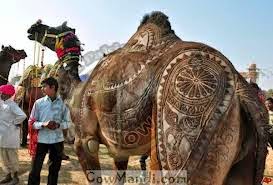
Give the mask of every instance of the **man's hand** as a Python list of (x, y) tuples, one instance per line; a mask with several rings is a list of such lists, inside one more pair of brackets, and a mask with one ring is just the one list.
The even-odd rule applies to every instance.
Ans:
[(43, 125), (43, 127), (45, 127), (49, 129), (54, 130), (60, 127), (60, 124), (54, 121), (47, 121), (49, 122), (45, 122)]

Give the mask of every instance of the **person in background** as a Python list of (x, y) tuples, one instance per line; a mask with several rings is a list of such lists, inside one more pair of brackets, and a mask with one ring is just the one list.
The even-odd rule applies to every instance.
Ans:
[[(265, 102), (265, 105), (268, 111), (269, 117), (269, 123), (271, 126), (272, 127), (273, 127), (273, 98), (269, 97), (271, 98), (267, 98)], [(273, 148), (273, 128), (272, 128), (268, 131), (270, 132), (269, 142), (272, 148)]]
[(32, 156), (33, 157), (31, 169), (28, 180), (28, 185), (40, 185), (40, 175), (45, 156), (49, 151), (49, 158), (50, 162), (49, 164), (48, 185), (57, 185), (58, 179), (58, 175), (61, 165), (62, 157), (64, 146), (64, 139), (63, 130), (67, 129), (71, 122), (69, 113), (68, 109), (62, 100), (60, 96), (57, 95), (58, 83), (56, 79), (51, 77), (44, 79), (41, 83), (43, 92), (47, 95), (46, 96), (37, 100), (34, 104), (29, 120), (30, 140), (29, 149)]
[(18, 153), (18, 149), (20, 146), (20, 128), (21, 124), (26, 118), (26, 114), (20, 108), (11, 98), (15, 93), (15, 89), (12, 85), (8, 84), (9, 85), (4, 85), (0, 86), (0, 156), (3, 166), (3, 170), (6, 174), (4, 178), (0, 182), (1, 184), (6, 183), (17, 184), (19, 181), (18, 173), (19, 167)]

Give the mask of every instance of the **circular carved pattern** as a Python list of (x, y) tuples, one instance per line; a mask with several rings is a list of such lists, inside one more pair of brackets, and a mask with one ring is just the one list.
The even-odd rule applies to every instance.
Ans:
[[(196, 170), (203, 173), (208, 171), (203, 170), (200, 164), (209, 165), (204, 158), (207, 152), (207, 148), (214, 134), (218, 127), (221, 114), (227, 110), (230, 105), (230, 101), (232, 94), (231, 88), (234, 88), (234, 81), (232, 67), (226, 59), (220, 55), (206, 51), (194, 50), (187, 50), (182, 52), (177, 56), (173, 58), (166, 67), (163, 73), (157, 93), (158, 100), (157, 125), (157, 142), (159, 156), (159, 160), (163, 169), (169, 170), (171, 169), (175, 170), (186, 169), (189, 178), (189, 182), (193, 182), (192, 179), (201, 176), (196, 174)], [(174, 123), (172, 112), (175, 113), (177, 118)], [(176, 136), (172, 140), (166, 137), (170, 135)], [(201, 183), (192, 183), (195, 184), (203, 184)], [(213, 170), (216, 165), (214, 164)], [(181, 159), (181, 165), (179, 165)]]
[(134, 132), (129, 132), (131, 133), (126, 134), (124, 138), (126, 144), (133, 144), (137, 143), (139, 139), (139, 135), (138, 134)]
[(209, 71), (205, 69), (200, 69), (196, 70), (192, 69), (187, 69), (180, 72), (175, 80), (176, 88), (179, 93), (183, 96), (194, 99), (203, 98), (211, 96), (215, 91), (217, 86), (217, 82), (216, 75)]

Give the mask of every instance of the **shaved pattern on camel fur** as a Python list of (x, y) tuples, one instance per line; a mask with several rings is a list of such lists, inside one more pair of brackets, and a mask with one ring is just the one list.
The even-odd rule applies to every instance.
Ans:
[[(96, 170), (100, 169), (98, 153), (98, 144), (101, 143), (106, 145), (115, 162), (115, 168), (121, 170), (127, 169), (129, 155), (141, 155), (151, 151), (151, 169), (163, 169), (163, 176), (168, 176), (168, 170), (176, 170), (178, 176), (181, 170), (186, 170), (188, 174), (188, 184), (194, 185), (199, 184), (212, 185), (231, 184), (242, 185), (249, 184), (258, 185), (261, 180), (265, 160), (267, 137), (266, 125), (268, 121), (265, 114), (257, 114), (259, 103), (257, 98), (245, 98), (250, 97), (252, 90), (247, 83), (234, 68), (228, 59), (217, 50), (201, 43), (183, 41), (177, 37), (171, 27), (167, 16), (160, 12), (154, 12), (145, 16), (136, 32), (123, 47), (105, 56), (98, 64), (92, 72), (89, 79), (86, 83), (80, 83), (77, 68), (79, 64), (77, 60), (70, 60), (66, 67), (62, 66), (58, 70), (60, 86), (60, 93), (69, 104), (73, 121), (76, 127), (75, 149), (84, 171)], [(45, 45), (52, 49), (53, 40), (45, 40)], [(38, 42), (42, 39), (43, 28), (38, 36)], [(33, 25), (31, 29), (38, 30), (37, 25)], [(260, 106), (261, 111), (265, 112), (264, 106)], [(86, 174), (87, 178), (91, 174)]]

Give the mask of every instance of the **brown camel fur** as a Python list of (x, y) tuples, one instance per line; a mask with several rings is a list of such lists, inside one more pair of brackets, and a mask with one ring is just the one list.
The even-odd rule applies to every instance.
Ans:
[[(90, 181), (90, 170), (100, 170), (98, 155), (99, 143), (105, 144), (114, 158), (116, 170), (127, 169), (128, 158), (132, 155), (140, 155), (151, 151), (151, 170), (162, 170), (162, 176), (168, 176), (168, 170), (175, 170), (176, 175), (181, 175), (183, 169), (187, 171), (187, 183), (193, 185), (217, 185), (226, 184), (247, 185), (261, 184), (267, 151), (267, 145), (268, 135), (267, 131), (268, 117), (265, 109), (254, 92), (247, 83), (234, 68), (231, 63), (225, 56), (215, 49), (202, 43), (183, 41), (177, 37), (172, 29), (167, 16), (160, 12), (153, 12), (144, 17), (136, 32), (123, 47), (105, 56), (95, 68), (86, 83), (80, 83), (78, 72), (79, 59), (69, 53), (60, 59), (59, 77), (60, 81), (60, 94), (69, 104), (76, 131), (75, 149), (86, 176)], [(63, 38), (62, 48), (79, 47), (79, 41), (75, 35), (67, 32), (67, 25), (62, 32), (37, 22), (28, 31), (30, 40), (34, 40), (35, 31), (38, 35), (37, 40), (54, 51)], [(72, 38), (74, 42), (68, 42), (67, 33)], [(56, 36), (45, 36), (46, 31)]]

